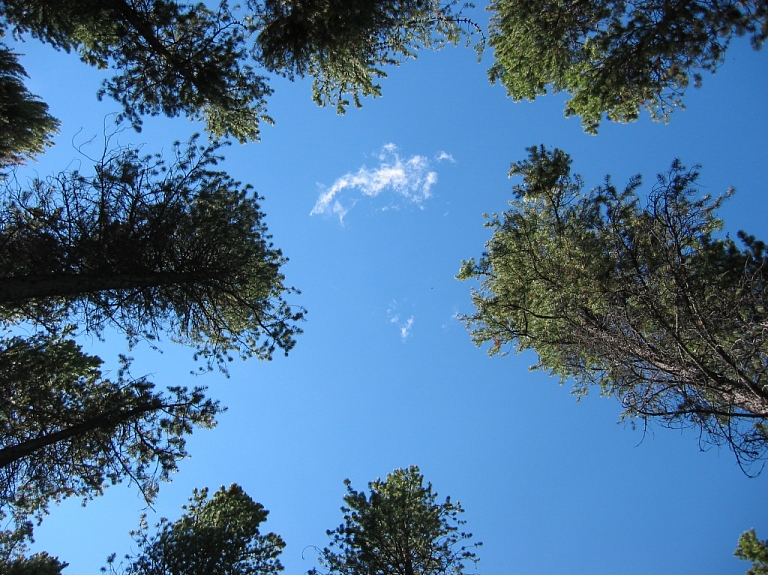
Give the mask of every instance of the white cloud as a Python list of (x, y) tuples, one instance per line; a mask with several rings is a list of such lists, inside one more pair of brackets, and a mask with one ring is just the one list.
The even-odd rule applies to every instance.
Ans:
[(436, 156), (436, 160), (439, 162), (446, 160), (450, 162), (451, 163), (456, 163), (456, 161), (451, 154), (448, 153), (444, 151), (440, 151)]
[(404, 342), (410, 337), (412, 328), (414, 322), (414, 318), (412, 315), (406, 322), (405, 324), (400, 325), (400, 333), (402, 341)]
[[(436, 172), (430, 169), (430, 162), (428, 158), (418, 155), (407, 158), (401, 157), (395, 144), (389, 143), (375, 156), (379, 163), (378, 167), (370, 168), (363, 166), (354, 173), (348, 173), (340, 177), (328, 188), (324, 187), (310, 215), (323, 214), (338, 216), (342, 223), (347, 213), (357, 202), (359, 195), (376, 197), (383, 193), (389, 193), (394, 195), (395, 208), (399, 207), (398, 202), (412, 204), (423, 208), (423, 202), (431, 197), (431, 189), (437, 182), (438, 176)], [(439, 161), (443, 159), (453, 160), (448, 153), (440, 152), (437, 157)]]
[(389, 318), (389, 322), (396, 325), (399, 330), (401, 339), (404, 344), (411, 335), (412, 329), (415, 319), (412, 314), (405, 322), (401, 322), (400, 318), (400, 314), (396, 312), (398, 305), (398, 301), (393, 300), (390, 304), (387, 310), (387, 314)]

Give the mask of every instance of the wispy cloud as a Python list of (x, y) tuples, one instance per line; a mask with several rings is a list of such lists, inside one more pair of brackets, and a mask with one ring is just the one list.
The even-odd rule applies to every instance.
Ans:
[(444, 151), (440, 151), (435, 157), (436, 161), (440, 162), (443, 161), (448, 161), (451, 163), (456, 163), (456, 161), (451, 154), (448, 153)]
[[(391, 143), (385, 145), (375, 157), (379, 163), (378, 167), (370, 168), (364, 165), (354, 173), (348, 173), (340, 177), (328, 188), (323, 186), (319, 197), (310, 215), (324, 214), (337, 216), (342, 224), (346, 215), (355, 205), (361, 196), (375, 197), (387, 192), (394, 196), (395, 205), (399, 202), (422, 206), (423, 202), (431, 197), (431, 188), (437, 183), (437, 173), (431, 169), (431, 162), (427, 157), (419, 155), (408, 157), (401, 157), (398, 147)], [(446, 159), (453, 160), (445, 151), (435, 155), (438, 162)]]
[(414, 318), (412, 315), (404, 324), (400, 325), (400, 332), (401, 340), (404, 342), (410, 337), (412, 328), (414, 322)]
[(412, 332), (412, 328), (415, 320), (413, 315), (403, 322), (400, 315), (397, 311), (398, 305), (397, 301), (393, 300), (390, 304), (387, 311), (390, 323), (396, 325), (399, 330), (401, 340), (404, 344), (410, 337)]

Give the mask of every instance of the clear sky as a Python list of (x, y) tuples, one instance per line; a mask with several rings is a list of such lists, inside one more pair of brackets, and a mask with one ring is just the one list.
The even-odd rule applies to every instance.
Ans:
[[(471, 312), (469, 284), (454, 280), (462, 260), (480, 254), (489, 236), (481, 214), (504, 210), (510, 197), (509, 163), (526, 157), (525, 147), (542, 143), (567, 150), (590, 187), (609, 172), (618, 183), (640, 172), (648, 184), (678, 156), (686, 165), (702, 164), (702, 193), (718, 194), (733, 185), (738, 191), (721, 212), (728, 231), (744, 229), (765, 239), (768, 59), (737, 40), (719, 71), (686, 95), (687, 110), (675, 112), (667, 126), (646, 117), (631, 125), (603, 125), (598, 136), (583, 134), (578, 118), (564, 119), (562, 95), (542, 97), (534, 103), (514, 103), (487, 80), (490, 53), (480, 65), (468, 47), (431, 52), (388, 72), (383, 96), (341, 116), (312, 104), (309, 83), (275, 79), (269, 110), (277, 125), (264, 127), (261, 142), (227, 148), (223, 168), (258, 191), (275, 244), (290, 260), (285, 269), (287, 282), (303, 292), (288, 299), (308, 310), (305, 332), (288, 358), (234, 363), (229, 380), (218, 374), (192, 377), (192, 351), (164, 342), (162, 355), (141, 346), (133, 351), (135, 375), (149, 374), (158, 385), (204, 385), (229, 408), (213, 431), (197, 431), (189, 440), (190, 459), (183, 462), (172, 483), (163, 486), (151, 518), (175, 518), (194, 487), (239, 484), (271, 512), (266, 528), (281, 534), (288, 544), (282, 558), (288, 575), (301, 575), (315, 565), (313, 547), (327, 544), (326, 530), (339, 525), (345, 477), (358, 489), (398, 467), (418, 465), (441, 497), (449, 495), (463, 504), (468, 527), (483, 544), (478, 571), (484, 575), (742, 574), (748, 566), (732, 557), (740, 533), (754, 526), (760, 538), (768, 538), (768, 471), (756, 479), (745, 478), (728, 449), (700, 451), (696, 432), (617, 425), (620, 407), (615, 400), (592, 395), (579, 402), (545, 373), (527, 371), (536, 358), (529, 354), (490, 358), (472, 344), (456, 314)], [(101, 74), (32, 40), (20, 47), (32, 91), (44, 98), (63, 125), (55, 148), (30, 169), (41, 175), (87, 161), (74, 147), (96, 138), (84, 151), (97, 154), (104, 120), (119, 105), (95, 100)], [(71, 563), (66, 574), (96, 574), (110, 553), (127, 553), (143, 505), (135, 488), (120, 484), (83, 508), (74, 500), (54, 508), (36, 532), (37, 547)], [(184, 119), (149, 120), (143, 133), (124, 132), (119, 138), (155, 153), (201, 129)], [(106, 344), (83, 339), (86, 349), (112, 362), (126, 348), (122, 337), (110, 335)]]

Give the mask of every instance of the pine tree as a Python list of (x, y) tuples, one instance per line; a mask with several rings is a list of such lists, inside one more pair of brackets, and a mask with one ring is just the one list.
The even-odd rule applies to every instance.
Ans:
[(476, 345), (490, 343), (489, 354), (503, 353), (510, 346), (519, 352), (530, 348), (538, 354), (537, 368), (574, 383), (574, 392), (583, 395), (593, 384), (621, 401), (625, 418), (659, 422), (670, 427), (692, 427), (700, 431), (702, 443), (728, 444), (744, 467), (765, 457), (768, 446), (768, 339), (766, 335), (768, 287), (765, 244), (741, 232), (742, 248), (729, 238), (715, 237), (722, 224), (715, 215), (724, 198), (696, 198), (697, 173), (675, 162), (667, 174), (660, 176), (649, 196), (647, 207), (641, 207), (639, 176), (620, 190), (608, 178), (604, 185), (585, 191), (581, 177), (571, 174), (571, 159), (561, 149), (529, 148), (529, 159), (513, 164), (510, 176), (522, 176), (523, 182), (515, 186), (510, 210), (487, 220), (493, 234), (481, 259), (464, 262), (458, 278), (480, 282), (472, 297), (476, 312), (463, 318)]

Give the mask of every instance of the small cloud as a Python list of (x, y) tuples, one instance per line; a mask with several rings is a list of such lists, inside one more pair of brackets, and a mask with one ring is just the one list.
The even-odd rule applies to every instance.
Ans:
[(453, 157), (453, 156), (444, 151), (440, 151), (436, 156), (435, 158), (437, 162), (445, 161), (446, 160), (450, 162), (451, 163), (456, 163), (456, 161)]
[(394, 299), (388, 307), (387, 314), (389, 318), (389, 322), (396, 325), (400, 333), (400, 337), (403, 343), (411, 336), (412, 328), (415, 320), (412, 314), (405, 322), (401, 322), (400, 318), (400, 314), (396, 311), (398, 307), (398, 302)]
[[(323, 188), (317, 201), (309, 215), (325, 214), (338, 216), (342, 224), (346, 215), (358, 201), (360, 195), (374, 198), (384, 193), (394, 194), (396, 202), (388, 208), (397, 209), (401, 206), (397, 201), (418, 206), (423, 209), (423, 202), (431, 197), (431, 189), (438, 181), (438, 173), (430, 169), (430, 160), (417, 154), (408, 158), (401, 157), (395, 144), (389, 143), (374, 157), (380, 162), (377, 167), (371, 168), (363, 166), (353, 173), (348, 173), (340, 177), (328, 188)], [(440, 152), (436, 157), (438, 162), (447, 159), (454, 161), (452, 157), (445, 152)]]
[(414, 318), (412, 315), (406, 322), (405, 324), (399, 326), (400, 330), (401, 340), (404, 342), (410, 337), (412, 328), (414, 322)]

